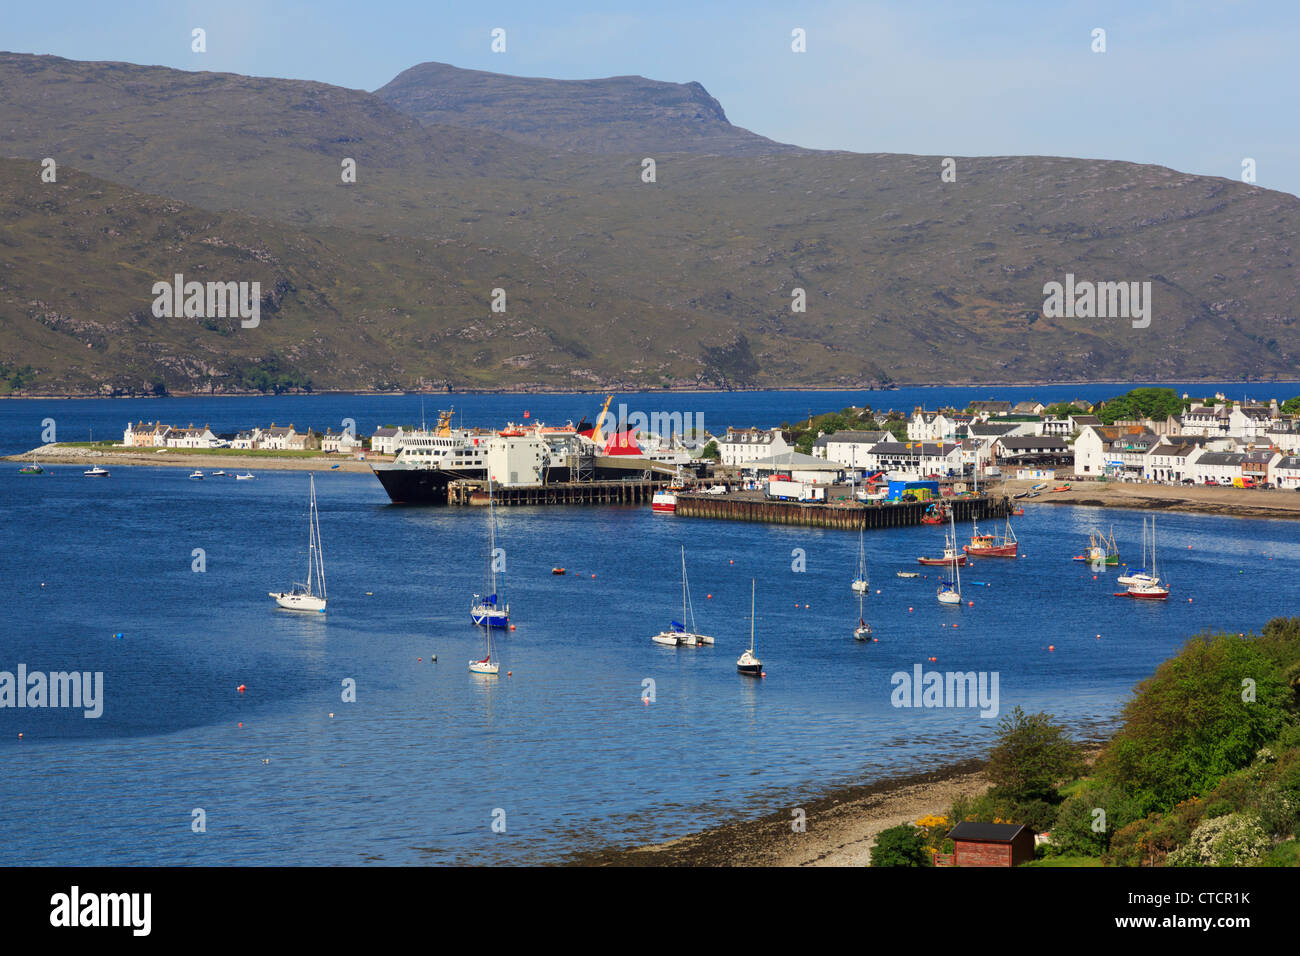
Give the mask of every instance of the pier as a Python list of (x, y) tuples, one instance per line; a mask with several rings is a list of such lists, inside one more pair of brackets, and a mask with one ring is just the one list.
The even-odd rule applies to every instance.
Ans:
[[(553, 483), (527, 486), (493, 486), (492, 497), (497, 506), (596, 505), (632, 505), (649, 504), (655, 492), (667, 486), (668, 480), (636, 479)], [(448, 484), (448, 503), (452, 505), (488, 505), (489, 497), (486, 481), (458, 480)]]
[[(851, 530), (908, 527), (920, 525), (929, 503), (924, 501), (889, 503), (881, 502), (807, 503), (773, 500), (757, 495), (738, 495), (716, 496), (700, 493), (678, 493), (675, 515), (679, 517), (719, 519)], [(945, 506), (951, 509), (955, 522), (1009, 517), (1013, 507), (1007, 497), (942, 498)]]

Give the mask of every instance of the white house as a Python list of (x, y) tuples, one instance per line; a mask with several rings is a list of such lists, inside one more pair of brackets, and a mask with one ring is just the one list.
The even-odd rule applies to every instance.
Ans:
[(273, 423), (270, 427), (262, 431), (259, 443), (259, 448), (271, 450), (288, 450), (290, 446), (290, 441), (298, 434), (293, 425), (287, 426), (278, 426)]
[(954, 434), (956, 423), (950, 419), (942, 412), (930, 412), (917, 408), (907, 423), (907, 438), (912, 441), (939, 441)]
[(934, 475), (945, 477), (962, 475), (963, 466), (963, 445), (952, 443), (904, 442), (891, 441), (876, 444), (866, 456), (866, 471), (881, 471), (919, 477)]
[(399, 426), (384, 426), (376, 429), (371, 438), (371, 451), (378, 454), (396, 455), (404, 437), (408, 434), (405, 429)]
[(1063, 437), (1049, 436), (1005, 435), (996, 439), (992, 444), (995, 460), (1011, 465), (1055, 465), (1067, 463), (1072, 457), (1070, 445)]
[(1229, 436), (1231, 427), (1231, 411), (1226, 405), (1218, 404), (1213, 406), (1194, 405), (1180, 416), (1180, 434), (1185, 435), (1198, 435), (1206, 437)]
[(727, 434), (717, 441), (717, 446), (720, 456), (720, 462), (723, 466), (738, 467), (745, 466), (747, 463), (794, 451), (793, 446), (789, 443), (787, 435), (778, 428), (762, 430), (754, 428), (748, 429), (739, 429), (728, 428)]
[(747, 462), (743, 467), (758, 476), (777, 474), (788, 474), (791, 480), (812, 483), (830, 483), (843, 475), (846, 469), (844, 464), (792, 451), (783, 453)]
[(1275, 413), (1269, 406), (1259, 405), (1234, 405), (1229, 414), (1229, 434), (1253, 442), (1260, 441), (1275, 421)]
[(1220, 484), (1232, 484), (1234, 479), (1239, 479), (1243, 476), (1242, 467), (1245, 455), (1237, 452), (1206, 452), (1199, 456), (1193, 467), (1193, 476), (1197, 483), (1203, 483), (1212, 478)]
[(130, 447), (165, 447), (170, 426), (163, 425), (159, 422), (149, 423), (139, 422), (135, 424), (128, 422), (123, 437), (123, 445)]
[(873, 447), (881, 442), (895, 440), (889, 431), (838, 431), (833, 433), (821, 435), (813, 444), (812, 453), (815, 457), (842, 463), (854, 469), (866, 468), (867, 456)]
[(1151, 447), (1148, 452), (1144, 476), (1150, 480), (1180, 482), (1187, 478), (1195, 478), (1195, 462), (1204, 452), (1203, 446), (1189, 441), (1171, 440), (1167, 439)]
[(250, 450), (258, 448), (262, 434), (262, 428), (256, 427), (251, 430), (237, 432), (235, 436), (231, 441), (230, 446), (233, 449)]
[(349, 431), (334, 434), (330, 428), (321, 438), (321, 448), (323, 452), (349, 455), (362, 447), (361, 440), (353, 433)]
[(1300, 420), (1293, 418), (1284, 418), (1278, 420), (1265, 431), (1261, 440), (1282, 451), (1292, 454), (1300, 452)]
[(222, 440), (206, 425), (201, 428), (196, 428), (192, 424), (186, 428), (175, 428), (168, 431), (166, 441), (167, 447), (184, 448), (216, 448), (221, 446)]
[(1300, 456), (1292, 455), (1280, 458), (1272, 467), (1273, 481), (1279, 488), (1292, 489), (1300, 489)]
[(1146, 456), (1148, 451), (1161, 441), (1160, 437), (1142, 427), (1087, 426), (1080, 433), (1074, 443), (1075, 474), (1097, 476), (1112, 473), (1145, 474), (1147, 465)]

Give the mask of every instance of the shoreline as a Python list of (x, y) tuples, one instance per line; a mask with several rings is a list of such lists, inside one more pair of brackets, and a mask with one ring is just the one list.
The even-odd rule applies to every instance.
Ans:
[[(1294, 520), (1300, 519), (1300, 493), (1289, 489), (1251, 489), (1224, 487), (1151, 485), (1138, 483), (1130, 484), (1115, 482), (1071, 482), (1071, 489), (1065, 492), (1044, 491), (1035, 499), (1013, 499), (1013, 503), (1028, 507), (1040, 505), (1067, 505), (1079, 507), (1120, 508), (1138, 510), (1195, 514), (1240, 518)], [(1016, 479), (1001, 483), (1001, 492), (1009, 495), (1029, 489), (1036, 482)]]
[(916, 772), (863, 784), (843, 786), (800, 804), (805, 813), (805, 833), (793, 832), (791, 806), (752, 820), (725, 824), (664, 842), (631, 847), (575, 852), (561, 863), (570, 866), (868, 866), (871, 847), (878, 832), (901, 823), (911, 823), (928, 813), (945, 814), (957, 796), (973, 796), (986, 790), (985, 758), (972, 758), (925, 772)]
[[(1113, 386), (1120, 387), (1170, 387), (1174, 385), (1229, 384), (1221, 379), (1207, 378), (1193, 378), (1167, 382), (1144, 382), (1093, 380), (1038, 380), (1022, 382), (980, 381), (862, 383), (855, 385), (794, 385), (782, 388), (726, 388), (691, 386), (631, 386), (615, 384), (581, 388), (566, 388), (549, 386), (509, 388), (464, 386), (450, 390), (414, 390), (314, 389), (310, 392), (290, 392), (274, 395), (258, 392), (170, 392), (165, 395), (104, 395), (96, 391), (46, 394), (0, 395), (0, 400), (138, 400), (308, 397), (319, 396), (399, 397), (449, 395), (543, 395), (598, 394), (625, 392), (645, 394), (743, 394), (773, 392), (882, 392), (919, 388), (1008, 388)], [(1243, 380), (1230, 384), (1247, 386), (1278, 385), (1300, 385), (1300, 380), (1268, 378)]]
[[(329, 458), (324, 456), (309, 458), (224, 454), (220, 455), (197, 453), (183, 449), (168, 450), (163, 455), (156, 452), (122, 452), (85, 448), (60, 448), (56, 446), (43, 446), (24, 453), (0, 457), (4, 461), (19, 463), (38, 462), (43, 465), (67, 465), (82, 467), (94, 464), (110, 467), (169, 467), (208, 471), (216, 470), (243, 471), (262, 470), (329, 471), (368, 473), (370, 462), (351, 458)], [(376, 461), (392, 460), (377, 457)]]

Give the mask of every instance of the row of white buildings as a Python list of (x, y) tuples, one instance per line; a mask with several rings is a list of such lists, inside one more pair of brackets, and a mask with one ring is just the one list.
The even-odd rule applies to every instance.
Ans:
[(328, 430), (323, 434), (312, 429), (298, 430), (292, 422), (289, 426), (279, 426), (273, 423), (267, 428), (256, 427), (250, 430), (227, 434), (215, 434), (208, 425), (179, 427), (156, 422), (151, 423), (138, 422), (127, 424), (123, 437), (123, 445), (129, 447), (198, 449), (228, 448), (246, 450), (264, 450), (297, 451), (318, 450), (348, 454), (364, 448), (361, 438), (349, 432), (335, 433)]

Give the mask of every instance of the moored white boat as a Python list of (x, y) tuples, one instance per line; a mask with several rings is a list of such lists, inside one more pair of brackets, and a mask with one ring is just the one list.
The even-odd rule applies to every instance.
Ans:
[(109, 477), (110, 473), (108, 469), (96, 465), (91, 468), (84, 471), (82, 476), (89, 477)]
[(495, 542), (495, 516), (493, 483), (489, 475), (488, 490), (489, 503), (488, 512), (490, 535), (489, 564), (490, 590), (485, 596), (474, 594), (471, 606), (471, 619), (474, 624), (488, 629), (509, 627), (509, 605), (501, 599), (497, 585), (497, 550)]
[(196, 470), (188, 476), (190, 480), (204, 480), (206, 475), (200, 470)]
[(313, 476), (309, 476), (309, 529), (308, 572), (306, 584), (294, 583), (288, 592), (268, 592), (280, 608), (295, 611), (323, 613), (326, 609), (327, 600), (316, 496)]
[(760, 677), (764, 676), (762, 661), (755, 655), (755, 628), (754, 619), (755, 597), (755, 583), (752, 579), (751, 586), (751, 643), (749, 648), (742, 652), (737, 661), (738, 672), (742, 675)]
[[(937, 590), (936, 595), (938, 602), (945, 605), (960, 605), (961, 600), (960, 583), (960, 568), (963, 562), (954, 561), (949, 566), (950, 570), (947, 580), (941, 582)], [(955, 525), (952, 525), (950, 516), (950, 525), (952, 529), (951, 541), (955, 543)]]
[(699, 634), (696, 630), (696, 625), (693, 613), (693, 603), (690, 597), (689, 586), (684, 557), (684, 546), (681, 546), (681, 556), (683, 619), (690, 622), (689, 630), (682, 622), (672, 621), (669, 628), (651, 637), (654, 642), (670, 646), (697, 646), (701, 644), (713, 644), (715, 640), (711, 636)]

